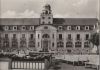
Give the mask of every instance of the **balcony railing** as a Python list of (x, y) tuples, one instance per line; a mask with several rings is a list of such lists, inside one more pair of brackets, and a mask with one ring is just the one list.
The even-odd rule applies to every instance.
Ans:
[(26, 38), (20, 38), (20, 40), (26, 40)]
[(75, 48), (81, 48), (83, 46), (81, 45), (75, 45)]
[(59, 39), (61, 38), (57, 38), (57, 41), (64, 41), (64, 38)]
[(67, 38), (67, 41), (72, 41), (74, 39), (70, 38)]
[(82, 38), (77, 38), (74, 40), (78, 41), (82, 41)]
[(35, 41), (35, 38), (29, 38), (30, 41)]

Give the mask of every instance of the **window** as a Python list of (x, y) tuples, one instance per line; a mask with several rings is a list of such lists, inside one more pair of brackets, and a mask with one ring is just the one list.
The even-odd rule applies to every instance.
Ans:
[(71, 30), (71, 26), (67, 26), (67, 30)]
[(17, 30), (17, 26), (15, 26), (14, 25), (13, 30)]
[(54, 46), (54, 41), (52, 44), (53, 48)]
[(49, 38), (49, 35), (47, 34), (45, 34), (41, 37), (44, 38)]
[(5, 38), (8, 38), (8, 34), (5, 34)]
[(27, 28), (24, 26), (22, 26), (22, 30), (25, 30)]
[(68, 34), (68, 38), (70, 41), (71, 37), (71, 34)]
[(51, 24), (50, 20), (48, 23), (49, 24)]
[(59, 26), (58, 29), (61, 30), (62, 30), (62, 26)]
[(73, 45), (73, 43), (71, 42), (67, 42), (66, 45), (66, 47), (72, 47)]
[(38, 48), (40, 44), (39, 43), (38, 41)]
[(48, 29), (48, 26), (45, 26), (44, 29)]
[(86, 40), (90, 39), (89, 38), (89, 34), (86, 34)]
[(77, 34), (77, 40), (80, 40), (80, 34)]
[(22, 34), (22, 38), (25, 38), (25, 34)]
[(75, 42), (75, 46), (76, 48), (80, 48), (82, 43), (80, 42)]
[(89, 26), (85, 26), (85, 30), (89, 30)]
[(38, 33), (38, 40), (40, 36)]
[(16, 38), (16, 34), (13, 34), (13, 38)]
[(30, 30), (34, 30), (34, 26), (30, 26)]
[(31, 40), (29, 42), (29, 47), (31, 48), (35, 47), (35, 42)]
[(59, 34), (59, 39), (62, 39), (62, 34)]
[(57, 42), (57, 47), (64, 47), (64, 43), (61, 41), (59, 42)]
[(45, 17), (42, 17), (42, 19), (45, 19)]
[(1, 32), (0, 34), (0, 39), (1, 37)]
[(52, 36), (54, 40), (54, 33)]
[(48, 17), (48, 19), (51, 19), (51, 17)]
[(44, 20), (42, 23), (43, 24), (45, 24)]
[(34, 35), (32, 34), (30, 34), (30, 38), (33, 38)]
[(71, 53), (71, 50), (67, 50), (68, 53)]
[(80, 30), (80, 26), (76, 26), (76, 30)]
[(8, 30), (10, 28), (7, 26), (5, 26), (5, 30)]
[(90, 44), (89, 42), (84, 42), (84, 48), (88, 48)]

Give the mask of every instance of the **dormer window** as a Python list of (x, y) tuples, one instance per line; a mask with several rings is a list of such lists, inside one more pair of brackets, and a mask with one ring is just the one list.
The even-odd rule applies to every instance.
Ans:
[(30, 26), (30, 30), (34, 30), (34, 26)]
[(25, 30), (27, 28), (24, 26), (22, 26), (22, 30)]
[(8, 30), (10, 28), (7, 26), (5, 26), (5, 30)]
[(71, 30), (71, 26), (69, 26), (68, 25), (67, 30)]
[(76, 26), (76, 30), (80, 30), (80, 26)]
[(89, 30), (89, 26), (85, 26), (85, 30)]
[(13, 26), (13, 30), (17, 30), (17, 26)]
[(59, 25), (58, 30), (62, 30), (62, 26), (60, 26)]

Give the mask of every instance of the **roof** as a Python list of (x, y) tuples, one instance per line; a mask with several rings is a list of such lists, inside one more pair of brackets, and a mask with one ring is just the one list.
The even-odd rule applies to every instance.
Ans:
[(54, 18), (53, 22), (54, 20), (54, 24), (58, 24), (67, 25), (93, 25), (97, 23), (99, 21), (95, 18)]
[(38, 25), (40, 21), (39, 22), (39, 18), (0, 18), (0, 25)]
[[(93, 25), (97, 23), (98, 22), (97, 18), (53, 18), (53, 24), (56, 25)], [(40, 19), (38, 18), (0, 18), (0, 25), (39, 25), (40, 21)]]

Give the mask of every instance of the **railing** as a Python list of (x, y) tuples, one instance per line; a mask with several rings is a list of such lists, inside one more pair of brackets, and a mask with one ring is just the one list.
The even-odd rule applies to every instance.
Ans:
[(45, 66), (45, 63), (42, 61), (12, 61), (11, 64), (11, 69), (28, 69), (33, 70), (31, 69), (38, 70), (44, 70)]
[(68, 41), (72, 41), (74, 39), (70, 38), (65, 39)]
[(82, 38), (77, 39), (77, 38), (74, 40), (78, 41), (82, 41)]
[(64, 41), (64, 38), (59, 39), (61, 38), (57, 38), (57, 41)]

